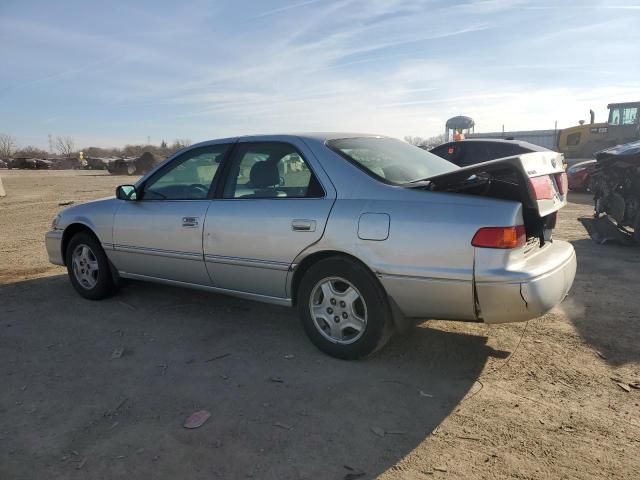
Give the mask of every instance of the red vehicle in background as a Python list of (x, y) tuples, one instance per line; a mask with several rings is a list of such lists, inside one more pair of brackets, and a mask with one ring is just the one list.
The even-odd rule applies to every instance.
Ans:
[(587, 191), (591, 190), (591, 175), (594, 171), (598, 162), (594, 159), (577, 163), (571, 166), (567, 169), (568, 185), (569, 189), (573, 191)]

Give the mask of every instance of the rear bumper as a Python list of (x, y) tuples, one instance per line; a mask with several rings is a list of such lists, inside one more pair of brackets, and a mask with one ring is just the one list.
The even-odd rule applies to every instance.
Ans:
[(64, 266), (64, 260), (62, 256), (62, 246), (63, 230), (51, 230), (45, 234), (45, 242), (46, 248), (50, 263), (58, 265)]
[(531, 262), (524, 271), (515, 272), (511, 271), (505, 272), (505, 276), (510, 278), (505, 281), (476, 282), (477, 305), (479, 312), (479, 317), (486, 323), (500, 323), (524, 321), (541, 316), (561, 302), (569, 292), (574, 280), (577, 264), (575, 252), (571, 244), (560, 241), (554, 241), (538, 259)]

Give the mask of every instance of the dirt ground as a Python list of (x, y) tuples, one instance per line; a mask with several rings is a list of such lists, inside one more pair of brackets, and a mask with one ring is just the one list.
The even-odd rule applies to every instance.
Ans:
[[(398, 339), (373, 358), (357, 362), (338, 361), (319, 353), (306, 339), (293, 311), (223, 296), (134, 282), (108, 301), (90, 302), (75, 294), (62, 269), (48, 264), (42, 238), (63, 201), (80, 202), (113, 194), (115, 185), (132, 181), (95, 172), (0, 170), (8, 197), (0, 199), (0, 479), (112, 478), (169, 479), (356, 479), (507, 478), (530, 479), (637, 479), (640, 475), (640, 389), (627, 391), (617, 384), (640, 381), (640, 249), (594, 245), (575, 218), (591, 213), (587, 195), (572, 195), (570, 205), (562, 211), (556, 237), (572, 241), (578, 254), (578, 273), (571, 295), (557, 310), (531, 322), (498, 326), (431, 321)], [(208, 409), (213, 416), (200, 429), (186, 430), (181, 426), (187, 416), (198, 409)], [(112, 358), (113, 350), (124, 347), (122, 358)]]

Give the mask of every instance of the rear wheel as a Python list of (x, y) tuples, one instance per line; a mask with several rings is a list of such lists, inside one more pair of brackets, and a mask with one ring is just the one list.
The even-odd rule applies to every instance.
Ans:
[(116, 289), (112, 276), (108, 259), (97, 239), (88, 232), (79, 232), (72, 237), (67, 247), (65, 259), (69, 277), (74, 288), (80, 295), (88, 299), (97, 300), (105, 298), (113, 294)]
[(372, 273), (363, 266), (352, 260), (340, 257), (332, 257), (315, 263), (305, 274), (300, 284), (298, 295), (298, 309), (302, 324), (311, 341), (322, 351), (334, 357), (345, 359), (355, 359), (363, 357), (384, 346), (393, 332), (392, 317), (386, 294)]

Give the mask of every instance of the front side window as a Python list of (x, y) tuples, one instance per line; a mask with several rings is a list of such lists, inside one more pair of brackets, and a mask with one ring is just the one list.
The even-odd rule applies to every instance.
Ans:
[(230, 167), (230, 172), (224, 190), (223, 198), (303, 198), (322, 197), (324, 193), (320, 185), (301, 154), (290, 144), (278, 142), (263, 142), (259, 143), (247, 143), (238, 145)]
[(329, 141), (327, 145), (334, 151), (374, 177), (386, 183), (395, 184), (401, 184), (423, 179), (455, 170), (459, 168), (452, 163), (436, 155), (402, 141), (394, 139), (381, 137), (364, 137), (362, 138), (348, 138)]
[(628, 108), (624, 108), (622, 111), (622, 125), (632, 125), (637, 123), (638, 116), (638, 107), (632, 107)]
[(162, 170), (155, 176), (151, 178), (144, 188), (143, 200), (199, 200), (206, 199), (221, 162), (229, 146), (222, 144), (199, 148), (186, 152), (170, 164), (168, 170)]

